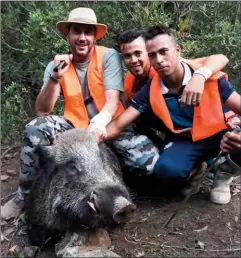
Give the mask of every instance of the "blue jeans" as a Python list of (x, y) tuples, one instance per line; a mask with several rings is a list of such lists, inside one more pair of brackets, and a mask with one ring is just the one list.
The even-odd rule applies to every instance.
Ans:
[(195, 142), (192, 141), (192, 139), (174, 136), (173, 140), (168, 143), (160, 152), (162, 152), (154, 167), (153, 173), (160, 178), (182, 178), (184, 179), (188, 177), (192, 169), (198, 167), (202, 162), (214, 157), (217, 156), (220, 150), (220, 142), (224, 133), (227, 131), (225, 130), (217, 134), (206, 139)]

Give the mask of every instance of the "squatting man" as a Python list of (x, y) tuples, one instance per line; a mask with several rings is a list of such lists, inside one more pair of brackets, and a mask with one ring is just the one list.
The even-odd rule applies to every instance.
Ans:
[(228, 108), (237, 114), (241, 115), (241, 98), (227, 78), (226, 74), (220, 72), (212, 76), (205, 82), (205, 86), (201, 101), (199, 105), (194, 107), (181, 107), (179, 100), (187, 82), (191, 79), (193, 71), (186, 65), (180, 61), (181, 47), (176, 42), (173, 36), (167, 28), (163, 26), (154, 26), (148, 30), (145, 36), (148, 55), (151, 63), (157, 73), (133, 98), (128, 109), (117, 118), (112, 121), (107, 127), (107, 135), (106, 139), (112, 139), (119, 135), (122, 130), (144, 113), (149, 115), (148, 125), (166, 132), (166, 146), (160, 150), (160, 155), (153, 169), (153, 174), (160, 178), (188, 178), (192, 170), (203, 162), (218, 155), (220, 149), (228, 154), (223, 162), (218, 167), (211, 192), (211, 200), (216, 203), (225, 204), (229, 202), (231, 197), (229, 188), (234, 176), (241, 174), (241, 142), (240, 135), (233, 132), (227, 132), (226, 123), (224, 116), (224, 110)]

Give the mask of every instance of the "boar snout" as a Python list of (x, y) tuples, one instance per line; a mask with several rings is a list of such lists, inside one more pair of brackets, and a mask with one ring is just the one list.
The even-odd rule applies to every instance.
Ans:
[(121, 223), (125, 223), (132, 219), (134, 217), (136, 209), (136, 205), (133, 204), (123, 197), (119, 197), (116, 201), (115, 205), (115, 209), (116, 211), (113, 216), (114, 221), (121, 224)]

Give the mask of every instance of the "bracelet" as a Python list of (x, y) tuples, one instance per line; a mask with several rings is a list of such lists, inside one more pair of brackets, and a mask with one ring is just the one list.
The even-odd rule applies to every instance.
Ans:
[(206, 80), (212, 75), (212, 71), (206, 67), (202, 66), (204, 67), (201, 67), (195, 71), (194, 70), (194, 74), (198, 74), (202, 75), (205, 79)]
[(198, 74), (202, 76), (205, 80), (206, 82), (207, 79), (203, 74), (198, 72), (194, 72), (193, 74)]
[(54, 82), (57, 83), (59, 83), (59, 79), (58, 79), (50, 74), (49, 79)]

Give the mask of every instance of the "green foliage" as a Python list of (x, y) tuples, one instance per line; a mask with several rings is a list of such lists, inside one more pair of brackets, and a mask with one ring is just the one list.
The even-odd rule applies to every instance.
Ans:
[[(71, 9), (81, 6), (92, 7), (96, 13), (98, 21), (108, 25), (108, 35), (98, 42), (100, 44), (118, 49), (117, 39), (120, 32), (132, 28), (144, 30), (150, 26), (157, 24), (169, 25), (183, 49), (183, 56), (191, 58), (206, 56), (217, 53), (221, 53), (227, 56), (230, 60), (228, 71), (233, 84), (240, 87), (241, 81), (241, 54), (239, 50), (241, 45), (241, 2), (210, 2), (187, 1), (183, 2), (157, 1), (153, 2), (141, 1), (88, 1), (83, 2), (75, 1), (4, 1), (1, 4), (1, 42), (2, 64), (1, 68), (2, 90), (2, 139), (14, 140), (22, 134), (23, 126), (29, 118), (34, 117), (34, 102), (42, 84), (44, 69), (57, 53), (66, 53), (68, 49), (68, 44), (55, 27), (57, 21), (68, 19), (68, 14)], [(54, 110), (54, 114), (63, 114), (63, 102), (60, 101)]]
[(21, 254), (15, 250), (12, 252), (12, 256), (15, 258), (22, 258)]
[(25, 124), (29, 119), (29, 118), (34, 116), (34, 112), (33, 108), (34, 104), (32, 100), (30, 91), (22, 85), (12, 82), (8, 87), (7, 86), (1, 96), (2, 104), (2, 112), (1, 114), (2, 120), (1, 124), (2, 128), (2, 141), (5, 142), (9, 141), (14, 142), (19, 141), (22, 137), (23, 124)]

